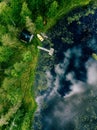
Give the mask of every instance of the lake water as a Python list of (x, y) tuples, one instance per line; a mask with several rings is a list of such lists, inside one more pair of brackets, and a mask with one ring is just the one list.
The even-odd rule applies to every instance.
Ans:
[[(43, 83), (42, 85), (47, 86), (46, 89), (40, 91), (39, 96), (38, 94), (36, 100), (39, 106), (37, 111), (35, 115), (35, 121), (33, 126), (34, 130), (94, 130), (95, 127), (96, 129), (97, 115), (97, 102), (96, 98), (97, 96), (97, 61), (92, 58), (92, 53), (97, 53), (97, 10), (94, 10), (94, 14), (90, 14), (87, 16), (85, 16), (85, 12), (86, 14), (88, 9), (92, 10), (93, 6), (87, 6), (89, 7), (77, 9), (72, 12), (58, 21), (58, 22), (48, 33), (48, 35), (50, 39), (53, 44), (54, 49), (56, 50), (54, 60), (50, 60), (54, 62), (51, 68), (46, 68), (44, 72), (43, 70), (44, 76), (45, 74), (43, 81), (41, 77), (41, 79)], [(69, 19), (67, 18), (75, 15), (73, 14), (81, 14), (79, 21), (75, 21), (75, 19), (73, 22), (69, 24), (67, 19)], [(44, 68), (48, 64), (44, 64)], [(38, 81), (36, 85), (39, 85)], [(49, 66), (49, 61), (47, 61)], [(40, 77), (43, 75), (39, 76)]]

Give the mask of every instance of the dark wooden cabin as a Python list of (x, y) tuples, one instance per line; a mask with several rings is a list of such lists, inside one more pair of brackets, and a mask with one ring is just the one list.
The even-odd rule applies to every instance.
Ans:
[(30, 33), (30, 32), (25, 29), (24, 28), (20, 34), (20, 40), (26, 43), (30, 43), (32, 40), (34, 36), (34, 35)]

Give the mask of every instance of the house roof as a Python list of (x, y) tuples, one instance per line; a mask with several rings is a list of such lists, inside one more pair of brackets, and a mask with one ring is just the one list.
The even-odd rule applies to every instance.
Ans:
[(32, 40), (34, 35), (30, 33), (30, 32), (25, 29), (24, 28), (20, 34), (20, 39), (24, 42), (29, 43), (27, 42), (31, 42), (31, 40)]

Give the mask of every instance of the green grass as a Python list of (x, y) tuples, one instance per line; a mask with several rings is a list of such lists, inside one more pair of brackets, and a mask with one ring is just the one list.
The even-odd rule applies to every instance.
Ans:
[(28, 47), (28, 50), (32, 51), (32, 55), (33, 57), (31, 62), (29, 63), (27, 68), (23, 74), (22, 73), (21, 82), (22, 91), (24, 94), (23, 99), (23, 103), (25, 107), (26, 113), (24, 117), (23, 122), (21, 128), (21, 130), (26, 130), (30, 129), (30, 126), (33, 120), (33, 117), (36, 110), (37, 106), (35, 99), (34, 93), (35, 93), (33, 88), (32, 90), (32, 88), (34, 84), (35, 76), (35, 72), (37, 64), (38, 58), (38, 53), (34, 46), (32, 45)]

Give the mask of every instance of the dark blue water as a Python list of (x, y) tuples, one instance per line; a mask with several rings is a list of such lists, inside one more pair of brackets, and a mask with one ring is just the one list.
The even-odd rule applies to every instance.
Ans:
[[(88, 61), (87, 60), (91, 57), (92, 53), (97, 53), (97, 21), (96, 23), (97, 17), (97, 10), (95, 10), (95, 14), (90, 14), (87, 16), (82, 16), (79, 20), (81, 24), (79, 24), (75, 21), (70, 24), (68, 24), (67, 19), (66, 17), (62, 18), (50, 31), (49, 36), (54, 44), (54, 47), (56, 51), (57, 49), (55, 61), (57, 64), (63, 61), (64, 57), (64, 52), (65, 52), (69, 49), (71, 49), (71, 52), (76, 46), (76, 49), (78, 49), (80, 48), (82, 52), (81, 51), (81, 55), (77, 58), (79, 59), (77, 67), (75, 64), (76, 64), (76, 55), (78, 55), (74, 52), (70, 58), (71, 58), (67, 69), (65, 75), (73, 70), (75, 73), (75, 78), (78, 80), (84, 81), (85, 82), (87, 78), (87, 75), (84, 63)], [(61, 90), (57, 90), (63, 95), (61, 96), (65, 95), (66, 92), (70, 91), (69, 86), (69, 85), (72, 84), (67, 82), (71, 82), (70, 81), (66, 81), (65, 83), (65, 77), (64, 75), (64, 81), (62, 84), (65, 84), (65, 86), (63, 85), (62, 85)], [(73, 43), (71, 44), (67, 44), (67, 43), (62, 41), (62, 37), (65, 37), (69, 35), (67, 34), (71, 34), (72, 40), (73, 38)], [(76, 13), (76, 11), (80, 13), (80, 11), (84, 11), (81, 8), (80, 9), (74, 10), (73, 14), (74, 13)], [(64, 29), (64, 28), (66, 28), (65, 32)], [(72, 15), (72, 14), (73, 13), (69, 14)], [(66, 86), (67, 83), (69, 84), (67, 85)]]
[[(76, 126), (76, 124), (73, 119), (74, 118), (76, 117), (77, 113), (81, 107), (81, 103), (79, 103), (80, 105), (77, 106), (75, 99), (69, 100), (74, 103), (72, 107), (67, 107), (72, 105), (67, 102), (69, 101), (64, 100), (64, 97), (73, 91), (72, 86), (77, 86), (77, 87), (81, 85), (85, 87), (89, 85), (87, 85), (88, 74), (86, 64), (91, 57), (92, 57), (92, 53), (97, 53), (97, 21), (97, 10), (95, 10), (95, 13), (87, 16), (82, 15), (82, 16), (79, 20), (81, 24), (78, 24), (77, 20), (68, 25), (67, 16), (61, 19), (48, 33), (48, 35), (50, 39), (53, 44), (54, 49), (56, 50), (55, 54), (54, 67), (49, 71), (50, 75), (48, 79), (49, 84), (47, 89), (43, 97), (43, 104), (40, 108), (40, 113), (39, 111), (38, 116), (35, 117), (35, 122), (34, 129), (37, 130), (75, 130)], [(91, 8), (91, 5), (84, 10), (81, 8), (76, 10), (75, 9), (73, 13), (68, 14), (68, 16), (73, 14), (77, 12), (78, 13), (83, 12), (83, 14), (85, 13), (87, 8)], [(63, 40), (63, 38), (67, 38), (71, 39), (72, 43), (72, 45), (70, 42), (70, 44)], [(83, 128), (79, 128), (79, 130), (83, 130)], [(46, 104), (46, 107), (43, 107), (44, 104)], [(76, 113), (74, 112), (77, 111)], [(38, 121), (38, 126), (37, 124)]]

